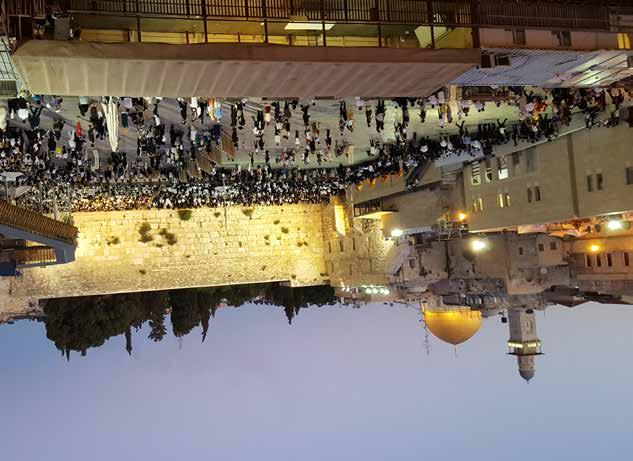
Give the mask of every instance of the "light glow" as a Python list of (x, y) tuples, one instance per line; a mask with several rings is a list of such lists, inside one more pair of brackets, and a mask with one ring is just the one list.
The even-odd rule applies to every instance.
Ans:
[(487, 249), (488, 245), (486, 241), (479, 239), (473, 239), (470, 243), (471, 249), (476, 252), (480, 252), (486, 249)]
[(305, 22), (290, 22), (283, 28), (286, 30), (292, 30), (296, 31), (303, 30), (311, 30), (316, 31), (325, 30), (327, 31), (332, 29), (335, 25), (335, 23), (329, 23)]
[(589, 249), (590, 249), (591, 252), (595, 253), (600, 251), (601, 250), (601, 246), (597, 244), (592, 244)]
[(403, 231), (400, 229), (393, 229), (391, 232), (391, 237), (394, 238), (398, 238), (402, 236), (403, 235)]
[(623, 222), (618, 220), (609, 220), (607, 223), (607, 229), (611, 231), (614, 231), (623, 229)]

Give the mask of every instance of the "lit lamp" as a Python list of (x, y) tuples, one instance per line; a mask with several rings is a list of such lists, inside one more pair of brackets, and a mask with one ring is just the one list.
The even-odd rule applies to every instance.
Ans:
[(622, 221), (618, 220), (609, 220), (606, 225), (608, 230), (613, 231), (621, 230), (624, 226)]
[(600, 251), (601, 250), (601, 246), (597, 244), (591, 244), (589, 248), (591, 252), (595, 253)]
[(471, 249), (475, 252), (480, 252), (486, 249), (487, 249), (488, 246), (487, 242), (481, 239), (472, 239), (470, 243)]
[(400, 229), (393, 229), (391, 232), (391, 237), (394, 238), (398, 238), (402, 236), (403, 235), (403, 231)]
[(457, 215), (458, 221), (462, 221), (466, 220), (467, 216), (468, 215), (462, 212), (459, 212)]

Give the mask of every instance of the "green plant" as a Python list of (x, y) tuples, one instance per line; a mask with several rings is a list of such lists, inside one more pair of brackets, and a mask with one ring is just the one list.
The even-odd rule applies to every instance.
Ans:
[(253, 208), (244, 208), (243, 210), (242, 208), (242, 213), (250, 219), (252, 219), (252, 217), (254, 210)]
[(182, 209), (177, 211), (179, 218), (184, 221), (187, 221), (191, 219), (193, 212), (192, 210), (188, 209)]
[(138, 231), (140, 235), (140, 237), (139, 241), (143, 243), (147, 243), (152, 242), (154, 238), (151, 234), (151, 225), (147, 222), (146, 221), (142, 223), (141, 224)]
[(168, 245), (172, 246), (176, 244), (178, 240), (175, 234), (171, 232), (169, 232), (166, 228), (162, 228), (159, 233), (159, 235), (160, 235), (164, 238)]
[(265, 265), (264, 264), (261, 268), (262, 271), (266, 270), (267, 266)]
[(304, 243), (300, 241), (297, 242), (297, 247), (299, 247), (299, 248), (303, 246)]
[(140, 268), (139, 273), (142, 275), (146, 275), (147, 272), (145, 271), (147, 270), (141, 269)]
[(108, 246), (109, 245), (116, 245), (120, 244), (120, 241), (119, 237), (115, 236), (111, 237), (106, 240)]
[(278, 219), (274, 221), (274, 224), (277, 225), (280, 223), (280, 219), (279, 221)]
[(293, 280), (297, 278), (296, 274), (292, 274), (291, 277)]
[(269, 240), (270, 236), (269, 235), (265, 235), (264, 238), (265, 240)]
[(212, 213), (214, 214), (214, 217), (219, 218), (221, 216), (221, 212), (215, 211), (217, 212)]
[(289, 233), (289, 228), (285, 227), (282, 227), (281, 230), (282, 233), (287, 234)]

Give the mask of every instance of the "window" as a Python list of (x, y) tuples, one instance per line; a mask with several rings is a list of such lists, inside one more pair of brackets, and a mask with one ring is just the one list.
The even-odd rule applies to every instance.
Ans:
[(351, 263), (349, 266), (349, 275), (353, 275), (353, 266)]
[(555, 241), (551, 241), (553, 242), (550, 242), (550, 250), (557, 250), (557, 243)]
[(519, 46), (525, 46), (526, 44), (526, 36), (525, 29), (512, 29), (512, 34), (513, 44)]
[(483, 211), (483, 199), (480, 197), (473, 201), (473, 212), (479, 212)]
[(516, 152), (512, 154), (512, 157), (513, 167), (517, 168), (520, 164), (520, 152)]
[(539, 252), (543, 252), (544, 250), (544, 244), (540, 243), (538, 245), (538, 250)]
[(535, 151), (534, 149), (530, 149), (526, 151), (526, 170), (529, 174), (536, 171), (536, 156)]
[(502, 208), (508, 207), (511, 205), (511, 201), (510, 194), (508, 193), (499, 193), (498, 195), (498, 199), (499, 207)]
[(339, 246), (341, 254), (343, 251), (344, 253), (344, 244), (342, 240), (339, 240)]
[(356, 242), (355, 238), (352, 239), (353, 245), (353, 251), (357, 250), (356, 249)]
[(560, 47), (571, 47), (571, 32), (569, 31), (553, 31), (552, 34), (555, 38), (557, 42), (557, 46)]
[(414, 269), (416, 265), (416, 263), (415, 259), (409, 259), (409, 265), (410, 269)]
[(603, 190), (603, 176), (601, 173), (597, 173), (599, 174), (596, 174), (596, 189), (599, 190)]
[(586, 267), (591, 268), (592, 266), (592, 262), (591, 255), (589, 254), (585, 254), (585, 259)]
[(535, 201), (539, 201), (541, 200), (540, 187), (535, 185), (534, 190)]
[(332, 253), (332, 249), (331, 242), (328, 242), (328, 247), (329, 253)]
[(492, 168), (490, 160), (486, 160), (485, 163), (485, 176), (486, 182), (491, 182), (493, 178), (492, 172)]
[(633, 167), (626, 167), (625, 173), (626, 185), (633, 185)]
[(631, 43), (630, 36), (626, 33), (619, 33), (617, 34), (618, 42), (618, 48), (621, 49), (631, 49)]
[(519, 247), (518, 250), (519, 255), (522, 256), (524, 252), (523, 247)]
[(501, 180), (506, 179), (509, 177), (508, 170), (507, 160), (505, 156), (501, 157), (498, 157), (497, 159), (498, 179)]
[(533, 189), (529, 188), (527, 190), (527, 197), (528, 203), (531, 203), (533, 199), (533, 195), (532, 190)]
[(630, 265), (630, 256), (628, 252), (624, 252), (623, 254), (624, 266), (629, 267)]
[(597, 254), (596, 257), (596, 265), (597, 267), (601, 267), (602, 265), (602, 259), (600, 254)]
[(593, 176), (591, 175), (587, 175), (587, 191), (592, 192), (593, 190)]
[(612, 259), (612, 255), (611, 253), (607, 253), (606, 255), (607, 265), (608, 267), (612, 267), (613, 263)]
[(476, 163), (471, 164), (471, 184), (473, 185), (477, 185), (481, 184), (481, 171), (480, 162), (476, 162)]

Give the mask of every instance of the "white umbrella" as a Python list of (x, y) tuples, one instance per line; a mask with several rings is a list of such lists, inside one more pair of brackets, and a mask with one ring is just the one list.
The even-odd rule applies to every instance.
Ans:
[(108, 130), (108, 138), (113, 152), (117, 152), (118, 148), (119, 123), (118, 110), (116, 103), (114, 102), (114, 98), (110, 97), (107, 103), (102, 101), (102, 107), (105, 117)]

